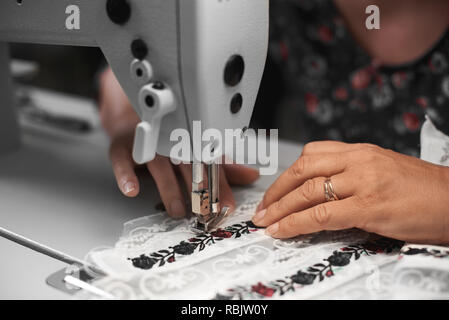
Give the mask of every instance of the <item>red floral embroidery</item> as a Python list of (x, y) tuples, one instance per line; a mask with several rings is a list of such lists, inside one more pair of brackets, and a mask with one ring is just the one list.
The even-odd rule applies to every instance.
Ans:
[(392, 79), (393, 84), (398, 88), (402, 88), (407, 77), (406, 73), (404, 71), (400, 71), (393, 74)]
[(308, 112), (312, 114), (313, 113), (317, 110), (319, 104), (319, 100), (316, 95), (315, 95), (311, 93), (306, 93), (305, 98), (306, 107)]
[(320, 38), (322, 42), (328, 43), (332, 41), (333, 39), (333, 33), (331, 29), (327, 26), (320, 26), (318, 30), (318, 33)]
[(370, 83), (371, 83), (372, 79), (371, 73), (368, 67), (363, 69), (359, 70), (354, 73), (351, 80), (352, 86), (355, 90), (361, 90), (367, 88)]
[(405, 113), (403, 116), (403, 121), (407, 128), (411, 131), (415, 131), (419, 129), (420, 127), (420, 121), (417, 115), (413, 113)]
[(211, 235), (215, 237), (224, 238), (231, 238), (233, 234), (231, 232), (223, 230), (224, 229), (218, 229), (218, 230), (211, 232)]
[(418, 105), (424, 109), (426, 109), (428, 106), (428, 99), (424, 97), (418, 97), (416, 100), (416, 102)]
[(260, 282), (256, 285), (251, 287), (252, 292), (258, 293), (259, 294), (265, 297), (271, 297), (274, 295), (275, 291), (275, 290), (264, 285)]
[(343, 87), (339, 87), (334, 91), (334, 95), (337, 100), (341, 100), (342, 101), (347, 100), (349, 95), (347, 90)]

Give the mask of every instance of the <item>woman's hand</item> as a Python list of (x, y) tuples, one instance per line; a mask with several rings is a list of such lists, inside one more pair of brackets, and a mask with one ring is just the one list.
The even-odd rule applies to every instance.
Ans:
[[(307, 234), (324, 230), (335, 230), (355, 228), (406, 241), (426, 243), (449, 243), (449, 169), (372, 145), (362, 144), (348, 144), (337, 142), (316, 142), (306, 145), (300, 158), (286, 171), (275, 182), (267, 191), (252, 221), (257, 225), (267, 227), (266, 233), (276, 238), (289, 238), (303, 234)], [(339, 200), (326, 202), (325, 198), (324, 185), (327, 178), (331, 179), (332, 186)]]
[[(130, 104), (125, 94), (109, 68), (100, 75), (100, 115), (103, 126), (111, 139), (110, 158), (117, 183), (119, 188), (123, 194), (129, 197), (136, 197), (139, 193), (139, 182), (135, 172), (136, 164), (132, 158), (132, 152), (135, 129), (140, 120)], [(182, 218), (187, 214), (186, 204), (181, 187), (183, 182), (190, 194), (191, 190), (192, 170), (191, 165), (182, 164), (174, 167), (169, 158), (158, 156), (153, 160), (145, 165), (154, 179), (165, 207), (169, 215), (175, 218)], [(236, 204), (229, 184), (244, 185), (253, 183), (259, 176), (256, 170), (237, 165), (222, 165), (220, 176), (220, 203), (229, 207), (233, 210)], [(179, 175), (183, 181), (178, 180)]]

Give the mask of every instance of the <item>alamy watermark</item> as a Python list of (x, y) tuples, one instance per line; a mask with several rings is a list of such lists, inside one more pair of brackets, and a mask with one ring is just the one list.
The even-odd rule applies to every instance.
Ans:
[[(259, 170), (261, 175), (272, 175), (276, 173), (278, 169), (279, 160), (278, 139), (278, 129), (273, 129), (269, 130), (269, 135), (266, 129), (260, 129), (256, 130), (252, 129), (224, 129), (224, 137), (220, 130), (210, 128), (202, 130), (201, 121), (193, 121), (192, 126), (192, 137), (188, 130), (180, 128), (172, 131), (170, 140), (175, 143), (171, 149), (170, 153), (170, 157), (173, 164), (188, 163), (192, 162), (193, 160), (208, 163), (213, 162), (219, 164), (236, 164), (247, 165), (256, 164), (260, 166)], [(186, 159), (182, 161), (177, 159)]]
[(381, 26), (380, 25), (380, 9), (378, 6), (374, 5), (370, 5), (366, 8), (365, 13), (370, 16), (368, 16), (365, 22), (365, 25), (368, 30), (379, 30)]
[(80, 25), (80, 8), (76, 5), (70, 5), (66, 7), (66, 9), (65, 13), (68, 15), (65, 21), (65, 26), (67, 30), (80, 30), (81, 26)]

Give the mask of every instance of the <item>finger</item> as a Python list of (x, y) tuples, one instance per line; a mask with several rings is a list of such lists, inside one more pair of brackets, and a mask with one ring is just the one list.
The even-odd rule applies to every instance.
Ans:
[(113, 170), (117, 184), (122, 193), (126, 196), (130, 197), (134, 197), (138, 195), (139, 191), (139, 183), (137, 177), (135, 173), (135, 164), (132, 158), (130, 150), (123, 144), (119, 142), (113, 142), (110, 149), (110, 158)]
[(337, 141), (315, 141), (317, 142), (312, 142), (305, 145), (302, 151), (302, 155), (309, 155), (314, 154), (327, 153), (344, 152), (354, 150), (356, 144), (350, 144)]
[[(293, 213), (302, 211), (315, 206), (326, 201), (324, 186), (326, 178), (322, 177), (319, 177), (308, 180), (302, 185), (289, 193), (278, 201), (273, 203), (265, 209), (262, 210), (256, 213), (252, 220), (257, 226), (265, 227), (277, 222)], [(339, 199), (343, 199), (351, 196), (355, 193), (354, 184), (346, 172), (332, 177), (331, 181), (334, 191)]]
[(235, 209), (235, 199), (233, 195), (232, 190), (227, 179), (224, 168), (220, 165), (220, 175), (219, 188), (220, 201), (221, 207), (222, 207), (226, 206), (230, 208), (230, 212), (233, 212)]
[(280, 199), (285, 195), (301, 185), (308, 180), (317, 177), (329, 177), (343, 172), (347, 165), (350, 159), (349, 153), (332, 153), (324, 156), (322, 155), (308, 155), (302, 156), (273, 183), (267, 190), (261, 203), (256, 210), (262, 210)]
[(230, 184), (242, 186), (251, 184), (255, 182), (259, 177), (259, 171), (252, 168), (236, 164), (224, 164), (223, 166), (228, 180)]
[(346, 199), (342, 200), (323, 203), (303, 211), (292, 214), (273, 224), (266, 229), (266, 234), (279, 239), (288, 239), (300, 235), (313, 233), (325, 230), (341, 230), (355, 227), (360, 216), (354, 196)]
[(375, 148), (378, 149), (378, 147), (374, 145), (366, 143), (359, 143), (351, 144), (335, 141), (318, 141), (316, 142), (312, 142), (305, 145), (302, 152), (302, 155), (313, 155), (339, 152), (340, 153), (349, 152), (358, 150), (371, 149)]
[(192, 165), (190, 164), (180, 164), (178, 167), (179, 170), (182, 176), (186, 186), (187, 190), (189, 193), (189, 195), (192, 191)]
[(183, 218), (186, 214), (186, 207), (184, 198), (174, 170), (169, 159), (158, 155), (155, 159), (147, 164), (147, 167), (153, 177), (156, 184), (163, 203), (169, 215), (174, 218)]

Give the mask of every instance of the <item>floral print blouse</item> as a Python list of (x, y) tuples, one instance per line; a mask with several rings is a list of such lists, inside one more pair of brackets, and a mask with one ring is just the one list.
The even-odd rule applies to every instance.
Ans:
[(297, 137), (304, 142), (327, 139), (349, 142), (369, 142), (404, 153), (419, 156), (419, 133), (427, 113), (436, 127), (449, 135), (449, 31), (445, 34), (425, 56), (411, 64), (397, 67), (388, 67), (377, 65), (373, 60), (353, 39), (332, 0), (271, 0), (271, 17), (269, 57), (256, 112), (270, 119), (284, 113), (284, 117), (297, 132)]

